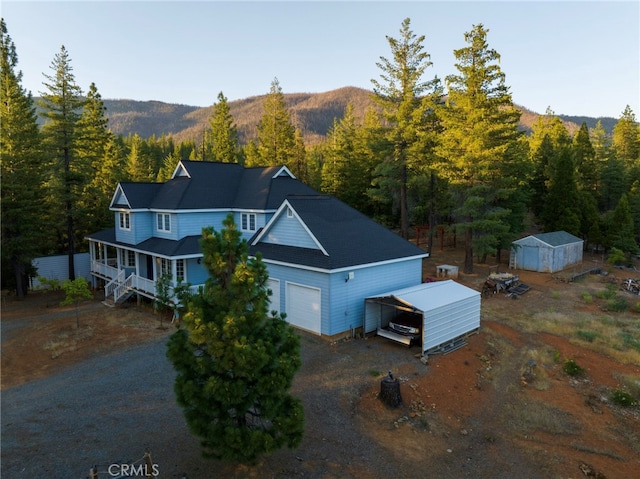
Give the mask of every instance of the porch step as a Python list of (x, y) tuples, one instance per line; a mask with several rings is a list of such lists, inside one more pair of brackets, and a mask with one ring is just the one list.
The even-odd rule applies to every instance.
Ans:
[(112, 298), (107, 298), (101, 303), (104, 304), (106, 306), (111, 308), (115, 307), (115, 304)]

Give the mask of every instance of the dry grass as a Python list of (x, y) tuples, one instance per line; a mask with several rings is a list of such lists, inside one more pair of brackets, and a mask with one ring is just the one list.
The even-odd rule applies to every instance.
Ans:
[(510, 404), (506, 407), (504, 412), (505, 418), (505, 423), (516, 435), (529, 435), (537, 432), (541, 432), (558, 435), (578, 435), (581, 431), (581, 424), (570, 414), (562, 410), (542, 402), (530, 399), (519, 398), (515, 402)]
[(568, 313), (546, 310), (528, 315), (517, 319), (518, 327), (527, 332), (534, 333), (543, 332), (568, 338), (570, 342), (609, 356), (624, 364), (640, 365), (640, 322), (634, 313), (620, 313), (615, 315), (606, 313)]

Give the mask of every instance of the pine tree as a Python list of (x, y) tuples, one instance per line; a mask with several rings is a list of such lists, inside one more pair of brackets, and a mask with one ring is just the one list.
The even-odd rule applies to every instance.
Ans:
[(64, 225), (59, 234), (63, 241), (68, 257), (68, 277), (72, 282), (75, 278), (74, 254), (76, 253), (75, 232), (76, 223), (81, 213), (78, 207), (81, 195), (88, 180), (88, 165), (76, 156), (76, 151), (79, 132), (79, 123), (84, 103), (81, 89), (76, 83), (68, 52), (63, 45), (51, 64), (52, 75), (44, 75), (47, 81), (43, 82), (48, 92), (41, 93), (40, 105), (46, 120), (43, 130), (45, 136), (47, 151), (52, 155), (53, 165), (51, 180), (53, 211), (63, 211), (64, 217), (57, 221), (58, 225)]
[(628, 169), (636, 165), (640, 160), (640, 125), (636, 120), (635, 115), (630, 107), (627, 105), (622, 115), (616, 124), (613, 130), (613, 145), (618, 159), (623, 160)]
[(429, 54), (423, 51), (425, 36), (418, 36), (410, 29), (410, 19), (406, 18), (402, 23), (399, 40), (386, 35), (392, 54), (392, 60), (382, 57), (376, 65), (381, 70), (380, 81), (373, 79), (373, 99), (381, 107), (385, 119), (389, 125), (386, 136), (393, 149), (392, 154), (382, 158), (378, 174), (392, 177), (379, 183), (397, 187), (400, 213), (400, 227), (403, 237), (408, 238), (409, 213), (407, 185), (411, 175), (411, 168), (419, 169), (430, 154), (424, 147), (424, 143), (418, 148), (420, 137), (425, 135), (425, 126), (429, 125), (425, 118), (429, 113), (433, 113), (436, 104), (442, 93), (438, 79), (424, 82), (422, 78), (426, 69), (432, 65)]
[(595, 197), (598, 187), (600, 173), (599, 168), (599, 164), (596, 160), (596, 156), (595, 151), (591, 143), (587, 125), (583, 122), (579, 130), (574, 137), (572, 147), (574, 159), (574, 163), (577, 174), (577, 181), (580, 189), (590, 192)]
[(575, 170), (570, 148), (566, 146), (559, 151), (554, 163), (550, 166), (549, 185), (541, 216), (544, 226), (544, 230), (548, 232), (562, 230), (577, 236), (580, 232), (580, 220), (581, 214), (578, 190), (575, 178)]
[(129, 181), (144, 182), (154, 181), (158, 175), (154, 171), (152, 164), (153, 162), (148, 147), (147, 142), (136, 133), (129, 139), (129, 152), (127, 156), (126, 167), (127, 175)]
[(295, 128), (291, 121), (290, 114), (287, 108), (282, 89), (277, 78), (272, 81), (270, 91), (264, 102), (264, 112), (258, 125), (258, 148), (260, 165), (251, 166), (276, 166), (283, 165), (290, 167), (295, 154)]
[(269, 314), (268, 272), (260, 256), (249, 258), (246, 240), (242, 240), (230, 213), (221, 232), (205, 227), (201, 243), (205, 265), (211, 274), (201, 293), (191, 298), (182, 328), (170, 337), (167, 354), (177, 371), (175, 386), (178, 403), (183, 407), (186, 420), (192, 432), (201, 438), (204, 456), (246, 463), (284, 446), (296, 448), (302, 439), (304, 418), (301, 402), (288, 393), (296, 371), (300, 367), (299, 338), (281, 316)]
[(520, 113), (514, 106), (503, 73), (498, 64), (501, 56), (487, 45), (487, 30), (481, 25), (477, 25), (464, 35), (468, 46), (454, 51), (457, 62), (455, 66), (460, 74), (447, 76), (448, 97), (446, 106), (440, 113), (444, 133), (438, 151), (444, 161), (440, 173), (450, 182), (458, 199), (457, 218), (465, 233), (465, 250), (464, 273), (472, 273), (474, 247), (480, 256), (498, 248), (506, 233), (503, 220), (509, 215), (507, 199), (513, 196), (513, 189), (518, 187), (518, 178), (508, 178), (504, 173), (504, 169), (512, 169), (514, 161), (524, 163), (524, 158), (511, 157), (522, 149), (516, 146), (520, 135), (518, 128)]
[(218, 102), (214, 105), (212, 115), (209, 120), (210, 127), (210, 131), (207, 137), (207, 142), (210, 146), (212, 158), (206, 158), (209, 160), (227, 163), (238, 163), (238, 150), (239, 152), (237, 127), (234, 122), (234, 119), (230, 112), (230, 108), (226, 98), (221, 91), (218, 95)]
[(608, 236), (611, 246), (617, 248), (625, 253), (634, 254), (638, 252), (638, 245), (635, 240), (634, 227), (634, 223), (627, 194), (624, 194), (621, 198), (613, 212), (610, 230), (608, 232)]
[(110, 192), (106, 194), (99, 186), (105, 180), (99, 176), (107, 172), (104, 163), (111, 162), (112, 158), (107, 158), (114, 141), (113, 135), (108, 126), (108, 120), (106, 116), (106, 109), (96, 85), (92, 83), (86, 96), (83, 110), (78, 123), (80, 133), (75, 147), (78, 160), (88, 167), (88, 178), (78, 203), (78, 220), (76, 224), (76, 244), (82, 240), (86, 234), (109, 227), (113, 221), (113, 215), (108, 211), (110, 200), (116, 185), (114, 183)]
[(2, 128), (0, 139), (1, 202), (2, 270), (3, 287), (15, 288), (18, 298), (23, 298), (27, 291), (31, 261), (42, 248), (44, 229), (40, 213), (42, 209), (43, 158), (41, 140), (37, 124), (37, 117), (31, 94), (26, 92), (21, 84), (22, 75), (20, 71), (16, 71), (18, 60), (15, 45), (8, 33), (4, 19), (0, 19), (0, 121)]

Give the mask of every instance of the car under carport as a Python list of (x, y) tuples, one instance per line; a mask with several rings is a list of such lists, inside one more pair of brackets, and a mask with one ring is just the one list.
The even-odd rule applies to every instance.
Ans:
[[(480, 324), (481, 293), (452, 280), (445, 280), (418, 285), (365, 298), (364, 331), (368, 334), (373, 333), (397, 342), (408, 345), (419, 343), (423, 354), (447, 353), (467, 343), (465, 339), (468, 335), (478, 332)], [(418, 341), (412, 340), (412, 331), (405, 330), (391, 323), (406, 324), (411, 315), (421, 317), (421, 328)]]

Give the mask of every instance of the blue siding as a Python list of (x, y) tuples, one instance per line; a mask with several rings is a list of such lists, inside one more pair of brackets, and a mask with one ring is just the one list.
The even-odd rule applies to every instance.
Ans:
[(197, 285), (204, 284), (208, 277), (209, 277), (209, 273), (203, 264), (198, 264), (198, 260), (194, 258), (186, 260), (186, 265), (187, 271), (186, 273), (187, 277), (187, 281), (192, 285)]
[(280, 280), (281, 286), (280, 296), (281, 298), (281, 311), (286, 313), (286, 283), (289, 282), (321, 289), (321, 335), (330, 335), (330, 314), (329, 275), (325, 273), (311, 271), (279, 265), (270, 264), (265, 261), (267, 265), (270, 279), (271, 278)]
[(150, 238), (153, 236), (153, 215), (149, 212), (139, 212), (131, 215), (131, 227), (135, 232), (134, 240), (136, 245), (137, 244)]
[(220, 231), (222, 227), (222, 222), (228, 213), (226, 212), (189, 212), (176, 215), (177, 219), (177, 230), (178, 238), (182, 238), (187, 236), (200, 235), (203, 227), (213, 227), (216, 231)]
[(346, 281), (348, 272), (335, 273), (331, 275), (331, 308), (330, 312), (331, 324), (329, 335), (333, 335), (345, 332), (349, 332), (353, 329), (363, 327), (364, 317), (364, 299), (371, 296), (393, 290), (421, 284), (422, 278), (422, 259), (414, 259), (396, 263), (386, 264), (353, 270), (354, 278)]
[(364, 316), (364, 298), (393, 290), (420, 284), (422, 280), (422, 259), (415, 259), (394, 263), (368, 267), (353, 270), (354, 278), (346, 282), (348, 271), (330, 274), (305, 270), (297, 268), (271, 264), (266, 261), (270, 277), (280, 280), (281, 311), (286, 311), (286, 300), (285, 287), (286, 281), (321, 289), (321, 334), (329, 336), (337, 335), (342, 333), (349, 334), (352, 328), (359, 328), (363, 326)]
[(309, 234), (304, 228), (297, 217), (287, 217), (286, 213), (282, 213), (279, 217), (276, 222), (269, 230), (268, 235), (262, 240), (266, 243), (278, 244), (305, 248), (318, 249), (317, 245)]

